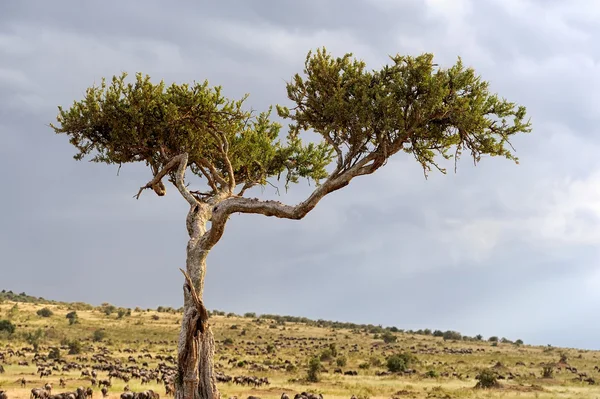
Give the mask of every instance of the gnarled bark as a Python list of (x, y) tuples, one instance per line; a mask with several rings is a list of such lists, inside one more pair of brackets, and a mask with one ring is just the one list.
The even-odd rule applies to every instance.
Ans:
[[(214, 338), (208, 322), (208, 313), (203, 303), (202, 298), (206, 268), (206, 258), (209, 253), (198, 246), (197, 239), (193, 234), (188, 244), (187, 255), (184, 290), (185, 303), (178, 348), (178, 377), (175, 388), (175, 399), (221, 399), (216, 384), (213, 367), (214, 349)], [(188, 216), (188, 228), (192, 227), (192, 231), (197, 233), (204, 230), (204, 222), (201, 218)], [(192, 215), (196, 214), (193, 209), (189, 212)]]

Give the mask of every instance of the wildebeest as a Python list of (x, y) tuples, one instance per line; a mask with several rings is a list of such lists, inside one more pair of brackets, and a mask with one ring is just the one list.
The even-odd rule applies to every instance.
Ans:
[(5, 370), (3, 366), (1, 364), (0, 366), (0, 374), (5, 373)]
[(0, 399), (7, 399), (8, 397), (6, 391), (2, 390), (0, 390)]
[(101, 392), (104, 398), (105, 397), (106, 397), (108, 393), (108, 390), (106, 386), (104, 386), (103, 388), (102, 386)]
[(86, 397), (91, 398), (93, 397), (93, 391), (91, 387), (88, 387), (86, 390)]
[(281, 399), (289, 399), (289, 396), (284, 392), (283, 394), (282, 392)]
[(31, 390), (30, 399), (47, 399), (49, 395), (49, 392), (43, 388), (34, 388)]

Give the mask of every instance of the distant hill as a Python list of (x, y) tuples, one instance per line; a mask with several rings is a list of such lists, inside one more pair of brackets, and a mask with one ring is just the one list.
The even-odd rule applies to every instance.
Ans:
[(46, 299), (41, 297), (36, 297), (28, 295), (24, 292), (17, 294), (12, 291), (2, 290), (0, 293), (0, 301), (8, 301), (28, 303), (51, 304), (59, 304), (59, 302), (51, 300)]
[[(381, 334), (387, 332), (396, 333), (396, 332), (427, 336), (442, 337), (446, 340), (481, 341), (485, 338), (480, 335), (473, 337), (463, 335), (459, 332), (450, 330), (446, 331), (426, 329), (412, 330), (406, 330), (393, 326), (385, 327), (381, 325), (365, 324), (325, 320), (321, 319), (315, 320), (305, 317), (285, 315), (261, 314), (250, 312), (240, 315), (219, 310), (211, 310), (208, 314), (232, 317), (240, 317), (252, 319), (272, 320), (283, 325), (285, 322), (303, 324), (307, 326), (324, 327), (335, 329), (345, 329), (368, 332), (374, 334)], [(132, 309), (119, 308), (108, 303), (104, 303), (99, 306), (95, 306), (81, 302), (61, 302), (28, 295), (23, 292), (17, 295), (13, 291), (1, 290), (0, 295), (0, 303), (6, 301), (37, 304), (65, 305), (72, 310), (90, 310), (97, 309), (107, 314), (116, 313), (119, 309), (131, 312)], [(183, 308), (175, 309), (171, 307), (159, 306), (155, 309), (146, 309), (146, 311), (154, 310), (160, 313), (183, 314)], [(488, 339), (493, 342), (524, 344), (521, 339), (513, 341), (504, 337), (500, 338), (495, 336)], [(143, 309), (135, 308), (135, 312), (143, 312)]]

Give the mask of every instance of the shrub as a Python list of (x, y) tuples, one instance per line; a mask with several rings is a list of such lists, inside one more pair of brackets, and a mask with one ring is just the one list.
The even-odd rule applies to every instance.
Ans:
[(498, 387), (499, 385), (496, 378), (496, 375), (493, 370), (489, 369), (483, 369), (475, 378), (479, 381), (474, 388), (486, 389)]
[(160, 317), (158, 315), (154, 314), (151, 316), (152, 320), (155, 320), (156, 321), (160, 319)]
[(121, 308), (122, 309), (118, 309), (117, 316), (118, 319), (122, 319), (126, 314), (127, 316), (127, 312), (126, 310)]
[(99, 342), (106, 338), (106, 333), (105, 331), (101, 329), (96, 329), (98, 330), (95, 330), (92, 336), (92, 340), (95, 342)]
[(117, 310), (117, 308), (113, 305), (107, 303), (105, 303), (101, 305), (101, 310), (105, 315), (109, 316)]
[(382, 359), (376, 356), (372, 356), (369, 360), (370, 364), (375, 367), (379, 367), (383, 366), (383, 364)]
[(336, 360), (336, 365), (339, 367), (345, 367), (347, 364), (347, 360), (345, 356), (338, 356)]
[(433, 332), (433, 336), (438, 337), (443, 337), (444, 333), (440, 330), (436, 330)]
[(490, 342), (498, 342), (498, 337), (496, 336), (492, 336), (487, 340)]
[(397, 341), (397, 337), (392, 333), (389, 331), (387, 331), (381, 335), (381, 337), (385, 343), (393, 343)]
[(387, 358), (387, 367), (390, 372), (396, 372), (405, 371), (408, 367), (408, 366), (417, 361), (417, 360), (412, 354), (408, 353), (402, 353), (398, 354), (395, 354)]
[(483, 340), (483, 336), (480, 334), (479, 334), (475, 336), (475, 338), (477, 341), (481, 341)]
[(333, 356), (332, 352), (330, 348), (327, 348), (323, 350), (320, 355), (320, 360), (323, 361), (328, 361), (332, 360)]
[(39, 328), (33, 332), (29, 332), (25, 334), (24, 339), (25, 337), (26, 342), (33, 346), (33, 350), (36, 352), (38, 351), (39, 347), (44, 336), (44, 331)]
[(522, 345), (524, 344), (523, 340), (519, 339), (518, 338), (515, 342), (516, 345)]
[(13, 334), (15, 330), (15, 326), (11, 321), (7, 320), (0, 320), (0, 331), (5, 331), (9, 333), (7, 334)]
[(330, 343), (329, 346), (329, 348), (333, 357), (337, 357), (338, 355), (338, 351), (335, 343)]
[(49, 308), (45, 307), (45, 308), (40, 309), (35, 313), (39, 316), (44, 317), (50, 317), (54, 314), (53, 313)]
[(444, 340), (460, 340), (462, 339), (462, 335), (458, 332), (449, 330), (447, 331), (445, 331), (442, 336)]
[(248, 312), (244, 314), (244, 317), (247, 318), (254, 318), (256, 317), (256, 313), (252, 312)]
[(54, 347), (50, 349), (48, 356), (49, 359), (60, 359), (61, 357), (60, 349), (58, 347)]
[(233, 343), (233, 342), (232, 338), (229, 338), (229, 337), (225, 339), (223, 343), (226, 345), (232, 345)]
[(360, 366), (357, 366), (361, 369), (369, 369), (371, 365), (370, 364), (370, 363), (365, 362), (358, 365)]
[(71, 341), (69, 341), (67, 345), (68, 347), (68, 352), (71, 356), (72, 355), (80, 354), (82, 350), (82, 346), (80, 342), (81, 341), (75, 340)]
[(550, 365), (544, 365), (542, 371), (542, 378), (546, 378), (548, 379), (553, 378), (553, 367)]
[(268, 344), (266, 349), (268, 353), (272, 353), (275, 352), (275, 346), (272, 344)]
[(310, 382), (318, 382), (320, 379), (321, 363), (319, 358), (318, 357), (314, 357), (309, 360), (307, 375), (307, 380)]
[(78, 316), (76, 312), (77, 311), (70, 311), (72, 312), (67, 313), (66, 318), (69, 319), (74, 319), (78, 318)]
[(425, 373), (425, 377), (428, 378), (438, 378), (439, 376), (439, 374), (434, 370), (429, 370)]

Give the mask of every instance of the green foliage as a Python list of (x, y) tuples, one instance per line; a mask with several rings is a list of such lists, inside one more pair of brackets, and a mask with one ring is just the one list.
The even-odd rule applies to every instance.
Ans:
[[(431, 53), (414, 57), (397, 55), (390, 57), (391, 63), (378, 70), (367, 70), (365, 63), (348, 54), (335, 58), (323, 48), (307, 54), (303, 76), (297, 73), (285, 87), (293, 108), (277, 106), (278, 116), (291, 121), (285, 141), (280, 139), (280, 124), (271, 121), (271, 110), (256, 114), (244, 108), (245, 96), (238, 100), (224, 98), (220, 86), (210, 87), (208, 82), (167, 86), (163, 81), (152, 83), (149, 77), (138, 72), (130, 82), (126, 73), (87, 89), (85, 97), (67, 109), (59, 107), (56, 125), (50, 125), (57, 134), (66, 134), (77, 150), (75, 160), (90, 157), (92, 161), (119, 165), (136, 162), (145, 162), (156, 176), (176, 155), (187, 153), (190, 172), (206, 180), (209, 197), (222, 190), (232, 176), (235, 185), (251, 186), (267, 184), (267, 179), (285, 174), (286, 184), (304, 178), (317, 182), (328, 177), (327, 166), (336, 159), (335, 176), (353, 169), (353, 176), (371, 173), (383, 165), (389, 157), (401, 151), (413, 155), (427, 173), (434, 167), (445, 173), (435, 157), (458, 159), (466, 149), (477, 163), (483, 155), (500, 156), (515, 160), (509, 141), (515, 134), (530, 132), (529, 122), (525, 122), (526, 109), (490, 93), (487, 82), (478, 77), (472, 68), (465, 68), (461, 60), (449, 68), (438, 68)], [(321, 142), (304, 144), (299, 134), (309, 129), (322, 137)], [(164, 187), (154, 190), (164, 196)]]
[(40, 344), (41, 344), (43, 339), (45, 335), (43, 330), (39, 328), (32, 332), (27, 332), (24, 336), (25, 341), (31, 345), (32, 345), (34, 352), (38, 352)]
[(246, 312), (248, 313), (244, 313), (244, 317), (247, 318), (256, 318), (256, 313), (252, 312)]
[(385, 331), (381, 336), (381, 337), (385, 343), (395, 343), (397, 340), (397, 336), (396, 336), (389, 331)]
[(101, 329), (97, 329), (93, 332), (92, 339), (95, 342), (99, 342), (105, 339), (107, 334), (105, 330)]
[(285, 107), (278, 107), (279, 116), (293, 120), (290, 135), (295, 136), (301, 131), (311, 129), (323, 136), (335, 148), (348, 147), (338, 166), (341, 170), (347, 170), (356, 163), (370, 159), (381, 165), (389, 155), (399, 151), (411, 153), (427, 173), (433, 167), (445, 172), (435, 161), (436, 153), (444, 158), (459, 157), (463, 150), (468, 150), (476, 163), (483, 155), (500, 156), (517, 161), (506, 145), (514, 134), (531, 131), (529, 122), (524, 122), (526, 110), (489, 92), (489, 84), (476, 75), (473, 69), (464, 67), (460, 57), (456, 64), (448, 69), (436, 68), (432, 54), (425, 54), (415, 57), (397, 55), (391, 57), (392, 64), (370, 72), (363, 61), (352, 58), (352, 53), (334, 59), (324, 48), (309, 53), (305, 61), (304, 78), (297, 73), (287, 85), (288, 96), (295, 106), (293, 112)]
[(425, 377), (428, 378), (437, 378), (439, 377), (439, 373), (437, 371), (433, 370), (429, 370), (425, 373)]
[(498, 340), (499, 340), (497, 336), (492, 336), (487, 340), (490, 342), (498, 342)]
[(483, 339), (483, 336), (480, 334), (479, 334), (475, 336), (475, 340), (480, 341), (484, 340)]
[(460, 340), (462, 339), (462, 335), (458, 332), (449, 330), (447, 331), (445, 331), (442, 336), (444, 340)]
[(360, 366), (357, 366), (361, 369), (370, 369), (371, 365), (371, 364), (367, 362), (364, 362), (358, 365)]
[(515, 342), (516, 345), (522, 345), (524, 344), (523, 340), (519, 339), (518, 338)]
[(233, 342), (232, 338), (229, 337), (227, 338), (222, 342), (226, 345), (232, 345), (233, 343)]
[(440, 330), (436, 330), (433, 332), (433, 336), (436, 337), (443, 337), (445, 333)]
[(319, 358), (317, 357), (312, 357), (309, 361), (308, 365), (307, 376), (307, 380), (310, 382), (317, 382), (320, 380), (321, 362)]
[(399, 372), (403, 371), (407, 368), (406, 364), (404, 360), (401, 356), (397, 355), (391, 355), (387, 360), (387, 367), (390, 372)]
[(417, 362), (417, 358), (413, 355), (409, 353), (398, 353), (400, 354), (395, 354), (387, 358), (387, 367), (390, 372), (398, 372), (406, 370), (410, 365)]
[(14, 333), (16, 328), (14, 324), (9, 320), (0, 320), (0, 331), (5, 331), (9, 334), (13, 334)]
[(553, 378), (553, 366), (551, 365), (544, 365), (542, 371), (542, 378), (548, 379)]
[(266, 349), (267, 351), (267, 353), (274, 353), (275, 351), (275, 346), (272, 344), (268, 344)]
[(58, 347), (54, 347), (50, 349), (48, 356), (49, 359), (57, 359), (55, 360), (61, 359), (61, 355), (60, 350)]
[(90, 87), (82, 101), (75, 102), (68, 111), (60, 106), (57, 121), (60, 126), (51, 125), (55, 132), (70, 135), (70, 142), (79, 150), (74, 159), (80, 160), (90, 154), (92, 161), (118, 165), (142, 161), (151, 167), (154, 173), (165, 166), (173, 156), (186, 152), (189, 156), (189, 165), (192, 172), (201, 177), (208, 163), (215, 167), (220, 176), (228, 176), (229, 170), (223, 159), (224, 143), (237, 184), (265, 184), (268, 177), (278, 176), (285, 171), (287, 180), (294, 182), (300, 177), (310, 178), (316, 181), (326, 176), (325, 167), (329, 161), (329, 150), (325, 144), (311, 144), (304, 146), (298, 137), (290, 137), (285, 144), (279, 140), (280, 124), (270, 121), (270, 111), (255, 114), (242, 108), (247, 96), (239, 100), (231, 100), (223, 97), (221, 87), (210, 87), (208, 82), (165, 86), (163, 81), (153, 85), (148, 76), (137, 73), (133, 82), (126, 82), (127, 74), (123, 73), (120, 77), (114, 76), (109, 84), (104, 78), (98, 86)]
[(332, 360), (334, 356), (332, 350), (329, 348), (325, 348), (321, 353), (319, 357), (321, 361), (328, 361)]
[(73, 325), (79, 323), (79, 319), (77, 314), (76, 311), (70, 311), (66, 316), (66, 317), (69, 321), (69, 325)]
[(105, 303), (100, 306), (100, 311), (102, 311), (105, 315), (109, 316), (115, 312), (117, 311), (117, 307), (113, 305), (106, 303)]
[(335, 343), (330, 343), (329, 346), (329, 350), (331, 351), (331, 355), (334, 357), (336, 357), (338, 356), (338, 352), (337, 347)]
[(82, 346), (80, 341), (76, 340), (71, 340), (73, 341), (68, 341), (67, 345), (68, 347), (68, 353), (71, 355), (80, 354), (82, 351)]
[(347, 364), (347, 358), (344, 356), (338, 356), (336, 359), (336, 365), (339, 367), (345, 367)]
[(10, 291), (2, 290), (0, 293), (0, 301), (7, 301), (27, 303), (46, 304), (55, 304), (59, 302), (54, 301), (50, 301), (40, 297), (36, 297), (28, 295), (23, 292), (19, 294), (15, 294), (14, 292)]
[(489, 369), (484, 369), (475, 377), (478, 382), (475, 387), (482, 389), (487, 389), (494, 388), (499, 386), (496, 374), (493, 370)]
[(38, 316), (43, 317), (51, 317), (53, 314), (52, 310), (48, 309), (50, 308), (44, 307), (46, 308), (39, 309), (36, 313)]

